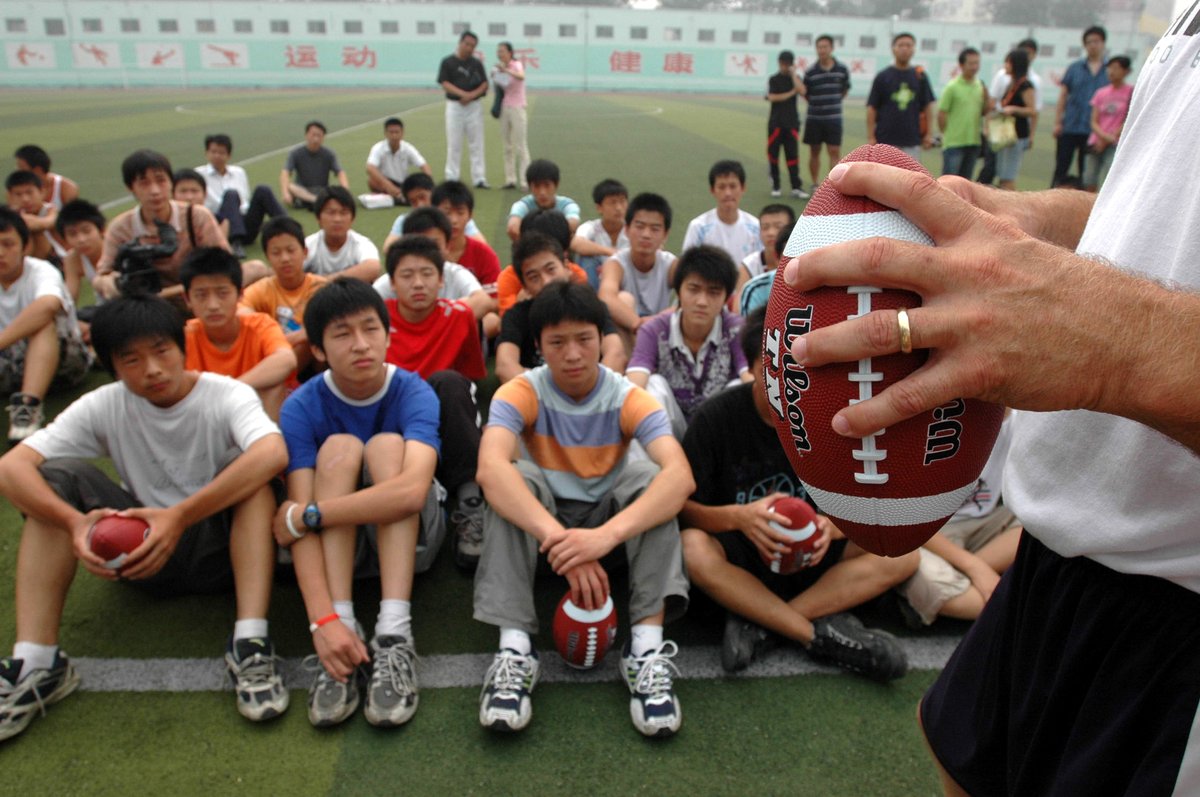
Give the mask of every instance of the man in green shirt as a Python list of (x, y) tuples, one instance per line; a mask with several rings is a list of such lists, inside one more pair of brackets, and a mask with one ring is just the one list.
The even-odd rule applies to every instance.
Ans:
[(971, 179), (980, 148), (980, 138), (982, 119), (989, 109), (991, 102), (986, 89), (977, 77), (980, 66), (980, 53), (975, 48), (965, 48), (958, 56), (960, 74), (949, 82), (943, 91), (938, 114), (938, 124), (943, 136), (943, 175), (953, 174)]

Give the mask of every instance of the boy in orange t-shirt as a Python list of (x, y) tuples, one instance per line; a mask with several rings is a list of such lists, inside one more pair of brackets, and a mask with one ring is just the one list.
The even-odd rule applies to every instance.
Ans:
[(261, 313), (238, 314), (237, 304), (242, 295), (241, 267), (236, 257), (224, 249), (209, 247), (195, 250), (182, 262), (180, 277), (188, 307), (196, 317), (188, 321), (185, 329), (187, 369), (219, 373), (239, 380), (256, 389), (268, 415), (277, 422), (285, 390), (285, 382), (296, 366), (296, 358), (282, 331), (272, 317)]
[[(328, 282), (328, 278), (304, 271), (304, 261), (306, 256), (305, 235), (302, 226), (293, 218), (284, 216), (268, 220), (261, 232), (261, 244), (274, 276), (252, 284), (245, 289), (241, 302), (242, 306), (275, 318), (296, 357), (298, 373), (305, 376), (314, 364), (303, 320), (304, 309), (313, 294)], [(296, 384), (294, 373), (288, 381), (293, 388)]]

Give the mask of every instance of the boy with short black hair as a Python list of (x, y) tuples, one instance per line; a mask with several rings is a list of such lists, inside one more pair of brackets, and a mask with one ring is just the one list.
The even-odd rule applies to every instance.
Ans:
[[(342, 277), (328, 284), (311, 297), (305, 312), (305, 325), (314, 357), (329, 368), (294, 391), (282, 406), (281, 425), (288, 449), (287, 479), (289, 500), (281, 506), (272, 526), (277, 542), (290, 548), (309, 620), (314, 646), (322, 667), (310, 691), (308, 717), (315, 727), (331, 726), (345, 721), (359, 705), (363, 667), (373, 661), (364, 714), (376, 726), (395, 726), (410, 720), (418, 705), (418, 688), (411, 622), (412, 577), (431, 568), (446, 530), (434, 475), (439, 456), (438, 403), (432, 389), (418, 376), (385, 363), (389, 317), (383, 301), (368, 284)], [(382, 600), (369, 651), (355, 616), (352, 594), (354, 577), (379, 576)], [(366, 526), (360, 541), (358, 527)]]
[(432, 205), (446, 214), (452, 224), (452, 233), (445, 259), (463, 265), (474, 274), (486, 292), (494, 298), (496, 291), (496, 284), (500, 270), (499, 256), (487, 243), (476, 237), (470, 236), (467, 231), (473, 220), (474, 198), (470, 189), (462, 182), (455, 180), (447, 180), (436, 187), (432, 196)]
[(557, 195), (557, 191), (561, 178), (559, 167), (552, 161), (545, 159), (538, 159), (531, 162), (526, 170), (526, 180), (529, 186), (530, 193), (516, 201), (511, 207), (506, 228), (509, 238), (515, 242), (519, 236), (521, 220), (527, 215), (538, 209), (546, 210), (551, 209), (557, 210), (566, 216), (572, 235), (580, 224), (580, 209), (578, 203), (569, 197)]
[(625, 230), (625, 215), (629, 200), (628, 191), (622, 183), (612, 178), (600, 181), (593, 189), (592, 195), (599, 217), (580, 224), (573, 237), (570, 248), (587, 274), (589, 282), (594, 288), (598, 288), (600, 279), (599, 270), (605, 259), (614, 255), (621, 249), (630, 246)]
[(68, 246), (67, 256), (63, 260), (63, 276), (72, 299), (77, 305), (81, 283), (86, 281), (90, 284), (96, 274), (96, 265), (103, 251), (103, 238), (107, 221), (97, 206), (85, 200), (75, 199), (65, 204), (59, 212), (56, 226), (59, 234)]
[(383, 123), (385, 138), (372, 146), (365, 163), (369, 190), (378, 193), (385, 193), (391, 196), (395, 205), (402, 205), (407, 203), (404, 191), (404, 184), (413, 169), (429, 177), (432, 173), (425, 159), (414, 145), (404, 140), (405, 127), (399, 117), (389, 117)]
[(73, 302), (59, 271), (49, 262), (24, 255), (30, 235), (21, 215), (10, 208), (0, 207), (0, 392), (10, 396), (7, 409), (10, 417), (9, 440), (17, 443), (40, 429), (44, 420), (42, 402), (53, 383), (72, 386), (83, 380), (93, 360), (80, 335)]
[(77, 184), (69, 178), (51, 171), (51, 159), (47, 152), (39, 146), (31, 144), (19, 147), (14, 153), (16, 169), (34, 172), (41, 179), (44, 200), (60, 210), (65, 204), (78, 198), (79, 192)]
[[(278, 673), (266, 620), (275, 558), (269, 527), (276, 503), (269, 482), (286, 464), (287, 451), (277, 426), (267, 417), (252, 389), (227, 377), (185, 370), (183, 318), (168, 302), (143, 295), (113, 300), (97, 309), (91, 336), (100, 362), (118, 379), (79, 398), (49, 425), (0, 459), (0, 490), (25, 516), (18, 556), (16, 638), (12, 657), (0, 660), (0, 739), (17, 735), (48, 705), (68, 696), (79, 684), (79, 675), (57, 645), (62, 608), (78, 565), (109, 581), (121, 580), (158, 594), (236, 592), (236, 619), (225, 657), (240, 714), (255, 722), (278, 716), (288, 707), (288, 694)], [(118, 513), (147, 521), (150, 536), (114, 571), (87, 544), (89, 528), (100, 518)], [(86, 460), (110, 456), (121, 486)]]
[(746, 174), (741, 162), (730, 160), (720, 160), (711, 167), (708, 176), (710, 192), (717, 201), (717, 206), (690, 221), (683, 242), (683, 251), (698, 244), (710, 244), (722, 248), (729, 253), (736, 264), (760, 247), (760, 228), (757, 218), (738, 207), (746, 189)]
[[(584, 282), (587, 278), (573, 270), (571, 265), (565, 259), (561, 243), (552, 236), (536, 231), (529, 231), (522, 234), (513, 250), (513, 269), (519, 278), (521, 287), (527, 298), (517, 302), (503, 315), (500, 333), (497, 339), (495, 373), (502, 383), (545, 363), (531, 328), (529, 318), (532, 301), (550, 284), (567, 281)], [(624, 373), (626, 357), (624, 345), (606, 309), (600, 348), (600, 362), (617, 373)]]
[[(336, 154), (323, 144), (327, 131), (325, 125), (317, 120), (310, 120), (305, 127), (305, 142), (290, 151), (280, 175), (280, 198), (285, 203), (290, 203), (294, 207), (314, 210), (318, 193), (329, 185), (329, 176), (333, 173), (341, 187), (349, 191), (350, 185), (346, 172), (340, 165)], [(294, 171), (296, 180), (291, 179)]]
[(625, 339), (627, 350), (631, 349), (633, 338), (638, 328), (645, 320), (670, 306), (670, 275), (676, 257), (662, 249), (671, 228), (672, 210), (666, 199), (657, 194), (644, 193), (638, 195), (629, 203), (625, 217), (630, 247), (619, 251), (602, 265), (599, 294)]
[[(190, 205), (201, 206), (205, 204), (206, 196), (206, 183), (203, 177), (194, 169), (186, 168), (175, 171), (172, 177), (172, 199)], [(218, 221), (219, 226), (228, 240), (228, 221)]]
[[(739, 297), (742, 288), (747, 281), (760, 274), (773, 271), (778, 267), (779, 259), (775, 245), (780, 232), (795, 223), (795, 213), (791, 207), (785, 204), (775, 203), (764, 207), (759, 215), (761, 248), (743, 258), (739, 263), (737, 281), (734, 291), (731, 295), (735, 298)], [(735, 302), (734, 310), (740, 312)]]
[(58, 211), (54, 206), (42, 200), (42, 184), (40, 178), (32, 171), (15, 171), (8, 176), (5, 182), (8, 207), (20, 213), (30, 233), (29, 255), (58, 264), (67, 251), (63, 242), (58, 237), (56, 225)]
[(656, 315), (638, 329), (636, 344), (625, 372), (631, 382), (646, 389), (665, 408), (676, 438), (682, 439), (690, 419), (703, 401), (739, 379), (744, 382), (752, 379), (740, 343), (741, 318), (724, 308), (734, 287), (735, 273), (734, 264), (725, 251), (714, 246), (702, 245), (684, 251), (677, 262), (672, 284), (680, 306), (674, 313)]
[(241, 304), (259, 313), (263, 313), (275, 319), (296, 357), (296, 370), (288, 382), (291, 387), (296, 375), (306, 376), (312, 364), (311, 351), (303, 324), (304, 310), (312, 295), (329, 281), (326, 277), (306, 272), (303, 266), (306, 255), (304, 231), (299, 222), (287, 216), (272, 218), (263, 227), (261, 237), (264, 252), (274, 276), (255, 283), (244, 290)]
[[(530, 637), (538, 628), (533, 591), (539, 553), (569, 584), (572, 602), (586, 610), (600, 609), (609, 596), (608, 567), (629, 566), (631, 637), (617, 666), (630, 692), (630, 715), (637, 731), (648, 736), (670, 736), (679, 730), (683, 716), (671, 683), (677, 645), (663, 638), (663, 623), (682, 615), (687, 603), (687, 580), (682, 568), (676, 515), (694, 485), (686, 460), (661, 407), (646, 392), (598, 363), (605, 308), (588, 285), (554, 282), (533, 301), (529, 322), (547, 363), (502, 385), (494, 396), (480, 451), (478, 478), (488, 503), (484, 521), (484, 545), (475, 583), (475, 619), (499, 627), (499, 648), (485, 677), (478, 718), (484, 727), (511, 732), (525, 728), (531, 719), (531, 695), (541, 668)], [(628, 462), (626, 452), (636, 438), (651, 461)], [(518, 460), (521, 442), (529, 452), (530, 460)]]
[(346, 276), (355, 278), (370, 284), (380, 274), (380, 262), (378, 249), (370, 239), (352, 229), (356, 213), (355, 200), (347, 189), (337, 186), (323, 188), (315, 198), (314, 209), (320, 227), (319, 231), (308, 236), (306, 240), (307, 255), (304, 266), (307, 271), (325, 276)]
[(242, 294), (241, 266), (234, 254), (218, 248), (202, 248), (191, 253), (180, 269), (188, 307), (194, 316), (186, 325), (186, 365), (191, 370), (223, 374), (249, 385), (256, 390), (268, 415), (276, 421), (284, 397), (285, 383), (296, 370), (297, 359), (278, 324), (272, 316), (260, 312), (240, 313), (238, 307)]
[[(405, 178), (401, 189), (407, 204), (412, 210), (431, 205), (435, 185), (432, 178), (422, 172), (416, 172)], [(408, 211), (397, 216), (392, 225), (382, 247), (385, 253), (391, 243), (403, 235), (403, 225), (407, 217)], [(470, 238), (474, 238), (486, 244), (486, 238), (479, 229), (475, 221), (471, 218), (467, 223), (465, 229), (465, 235)]]
[(251, 191), (247, 175), (243, 167), (229, 163), (233, 147), (231, 138), (225, 134), (212, 134), (204, 137), (206, 163), (196, 170), (206, 181), (205, 205), (221, 223), (233, 250), (240, 257), (244, 257), (244, 247), (256, 241), (265, 217), (274, 218), (286, 216), (286, 212), (272, 190), (267, 185), (258, 185)]

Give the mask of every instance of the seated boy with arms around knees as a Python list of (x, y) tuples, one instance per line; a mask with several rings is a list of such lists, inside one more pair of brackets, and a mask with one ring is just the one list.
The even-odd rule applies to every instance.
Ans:
[(5, 181), (8, 207), (20, 213), (30, 232), (29, 252), (31, 256), (58, 264), (66, 253), (64, 242), (58, 237), (56, 226), (58, 211), (52, 204), (43, 201), (41, 181), (37, 175), (29, 171), (17, 171), (10, 174)]
[(734, 380), (752, 381), (738, 335), (742, 320), (724, 308), (734, 283), (734, 264), (725, 251), (711, 245), (700, 245), (685, 251), (677, 262), (672, 285), (679, 299), (679, 309), (672, 313), (656, 315), (639, 328), (633, 353), (626, 370), (629, 380), (646, 389), (664, 406), (676, 437), (682, 439), (689, 421), (704, 400), (722, 390)]
[(245, 168), (229, 163), (233, 146), (231, 138), (225, 134), (210, 134), (205, 137), (205, 155), (207, 163), (195, 170), (204, 178), (206, 190), (205, 205), (218, 220), (235, 253), (244, 258), (244, 246), (253, 243), (257, 238), (265, 217), (274, 218), (285, 216), (286, 212), (272, 190), (265, 185), (258, 185), (251, 191)]
[(529, 185), (530, 193), (515, 202), (511, 207), (506, 227), (509, 238), (515, 242), (520, 234), (521, 219), (536, 210), (557, 210), (563, 214), (567, 220), (572, 236), (580, 223), (580, 209), (578, 203), (569, 197), (557, 195), (557, 191), (560, 181), (560, 170), (556, 164), (546, 159), (539, 159), (530, 163), (526, 170), (526, 179)]
[(369, 284), (380, 275), (379, 251), (370, 239), (351, 228), (356, 215), (355, 200), (348, 190), (335, 186), (323, 189), (317, 194), (314, 210), (320, 227), (319, 231), (308, 236), (306, 240), (307, 256), (305, 262), (306, 271), (328, 277), (339, 276), (353, 277)]
[(595, 288), (599, 287), (600, 274), (599, 270), (605, 260), (630, 245), (625, 230), (625, 215), (629, 200), (628, 189), (616, 179), (604, 179), (594, 187), (592, 195), (599, 217), (579, 224), (569, 247), (588, 276), (589, 283)]
[(187, 367), (192, 370), (224, 374), (248, 385), (256, 390), (268, 415), (277, 420), (284, 395), (285, 382), (296, 370), (296, 357), (274, 318), (264, 313), (238, 313), (238, 305), (242, 295), (241, 268), (236, 257), (226, 250), (215, 248), (201, 248), (193, 251), (183, 263), (181, 273), (187, 304), (194, 317), (187, 322), (186, 333)]
[[(541, 668), (529, 636), (537, 631), (533, 590), (539, 555), (569, 583), (572, 602), (586, 610), (600, 609), (609, 596), (607, 569), (628, 563), (631, 591), (629, 610), (632, 637), (619, 662), (619, 672), (630, 693), (630, 715), (637, 730), (646, 736), (669, 736), (679, 730), (683, 716), (671, 682), (676, 644), (663, 639), (663, 622), (679, 617), (687, 606), (687, 579), (683, 572), (676, 515), (694, 485), (686, 460), (661, 408), (646, 392), (598, 363), (604, 307), (588, 285), (555, 282), (534, 299), (530, 321), (547, 363), (504, 384), (495, 394), (480, 450), (478, 479), (486, 497), (483, 552), (475, 580), (475, 619), (500, 628), (500, 648), (485, 678), (479, 713), (481, 725), (500, 731), (521, 731), (531, 719), (531, 694)], [(627, 463), (626, 452), (632, 440), (639, 440), (652, 461)], [(532, 461), (517, 461), (522, 441)]]
[(684, 557), (692, 581), (729, 612), (722, 649), (722, 665), (728, 672), (743, 669), (781, 637), (800, 644), (813, 658), (885, 682), (901, 677), (908, 667), (904, 653), (892, 635), (868, 629), (846, 611), (880, 595), (913, 574), (918, 564), (916, 551), (894, 559), (875, 556), (847, 541), (828, 518), (818, 514), (818, 532), (823, 536), (809, 566), (789, 575), (774, 574), (763, 558), (782, 554), (789, 539), (770, 525), (787, 521), (769, 509), (775, 501), (788, 496), (807, 498), (776, 437), (760, 367), (764, 312), (758, 311), (748, 317), (743, 328), (743, 346), (755, 381), (721, 393), (700, 406), (682, 442), (699, 487), (686, 503), (681, 516)]
[[(765, 206), (759, 216), (761, 248), (743, 258), (739, 263), (737, 282), (732, 297), (739, 297), (746, 282), (762, 273), (773, 272), (779, 265), (779, 256), (776, 242), (783, 230), (790, 230), (795, 221), (795, 213), (788, 205), (776, 203)], [(734, 312), (742, 312), (735, 305)]]
[(474, 196), (469, 187), (457, 180), (447, 180), (436, 187), (432, 195), (432, 205), (445, 213), (451, 223), (452, 231), (445, 259), (459, 264), (471, 271), (488, 294), (495, 297), (496, 285), (500, 270), (499, 256), (480, 236), (471, 236), (467, 231), (473, 223)]
[(107, 221), (99, 208), (87, 200), (77, 199), (65, 204), (59, 213), (56, 225), (60, 235), (68, 246), (68, 252), (63, 261), (63, 276), (72, 299), (78, 307), (80, 287), (85, 281), (90, 284), (96, 274), (96, 265), (103, 251), (103, 237)]
[[(287, 482), (289, 499), (279, 510), (273, 528), (277, 542), (290, 547), (321, 669), (310, 691), (308, 716), (314, 726), (331, 726), (345, 721), (359, 706), (361, 668), (373, 659), (373, 671), (367, 691), (365, 716), (373, 726), (394, 726), (409, 721), (417, 708), (418, 696), (410, 605), (413, 576), (430, 568), (446, 532), (433, 474), (439, 457), (438, 402), (432, 390), (418, 376), (385, 363), (389, 321), (383, 301), (368, 284), (341, 277), (317, 291), (306, 308), (305, 323), (314, 356), (329, 368), (294, 391), (283, 405), (281, 423), (289, 454)], [(380, 577), (382, 600), (369, 650), (353, 613), (352, 586), (355, 575)], [(367, 526), (361, 545), (357, 527)]]
[(49, 155), (42, 147), (31, 144), (19, 147), (14, 153), (15, 165), (17, 170), (31, 171), (38, 176), (42, 184), (43, 200), (61, 210), (63, 206), (79, 196), (79, 189), (74, 181), (62, 175), (51, 171), (51, 160)]
[(625, 340), (627, 350), (631, 350), (638, 326), (671, 305), (670, 277), (676, 257), (662, 249), (671, 228), (672, 210), (666, 199), (656, 194), (643, 193), (634, 197), (626, 212), (626, 227), (630, 245), (606, 261), (601, 268), (599, 295), (606, 305)]
[(60, 272), (49, 262), (24, 255), (30, 234), (20, 214), (10, 208), (0, 208), (0, 392), (10, 395), (8, 411), (10, 417), (9, 440), (17, 443), (40, 429), (44, 420), (42, 402), (53, 383), (70, 386), (80, 383), (86, 376), (92, 360), (78, 327), (74, 306)]
[(698, 244), (711, 244), (726, 250), (737, 263), (760, 247), (760, 235), (759, 222), (752, 214), (740, 209), (740, 201), (745, 192), (746, 173), (739, 161), (723, 160), (712, 165), (708, 176), (711, 192), (717, 203), (716, 207), (691, 220), (687, 228), (682, 247), (683, 251)]
[[(564, 258), (562, 246), (555, 238), (539, 232), (527, 232), (522, 235), (513, 250), (513, 267), (521, 281), (523, 292), (529, 297), (518, 302), (504, 315), (497, 345), (495, 372), (502, 383), (545, 363), (530, 324), (530, 311), (533, 301), (548, 285), (570, 281), (582, 283), (582, 278), (577, 278)], [(623, 344), (606, 308), (600, 345), (600, 363), (618, 373), (624, 372), (626, 358)]]
[[(286, 464), (286, 448), (276, 425), (267, 417), (252, 389), (227, 377), (185, 370), (183, 317), (169, 303), (153, 296), (119, 298), (98, 308), (91, 334), (100, 362), (118, 379), (79, 398), (49, 425), (0, 459), (0, 490), (25, 516), (18, 556), (16, 638), (12, 657), (0, 661), (0, 739), (20, 733), (44, 706), (64, 698), (79, 685), (79, 675), (58, 645), (64, 601), (79, 564), (98, 577), (142, 587), (152, 594), (236, 592), (236, 620), (225, 657), (240, 714), (254, 721), (276, 717), (288, 708), (288, 694), (278, 676), (266, 619), (276, 556), (270, 529), (276, 501), (269, 482)], [(119, 512), (148, 522), (150, 534), (117, 571), (109, 569), (89, 548), (88, 531), (99, 518)], [(109, 456), (124, 488), (85, 460)]]

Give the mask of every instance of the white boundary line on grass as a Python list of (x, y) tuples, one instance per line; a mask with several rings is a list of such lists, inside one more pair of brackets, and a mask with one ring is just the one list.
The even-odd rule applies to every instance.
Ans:
[[(302, 138), (300, 141), (291, 143), (282, 147), (252, 156), (235, 164), (243, 167), (287, 152), (295, 147), (304, 143)], [(371, 126), (380, 124), (385, 120), (399, 112), (396, 112), (328, 133), (325, 138), (333, 138)], [(99, 206), (102, 212), (133, 202), (133, 196), (127, 195), (104, 202)], [(403, 113), (409, 114), (440, 106), (443, 102), (432, 102), (406, 109)], [(175, 112), (183, 114), (193, 114), (202, 112), (189, 110), (183, 104), (175, 106)]]
[[(82, 689), (95, 692), (187, 692), (228, 690), (232, 688), (223, 659), (167, 659), (75, 658), (74, 662), (82, 677)], [(742, 672), (734, 675), (723, 672), (720, 663), (720, 648), (715, 645), (682, 649), (675, 660), (684, 680), (707, 680), (729, 678), (764, 678), (819, 674), (840, 674), (841, 670), (815, 663), (800, 650), (790, 647), (774, 651)], [(493, 653), (426, 656), (420, 659), (418, 671), (420, 685), (425, 689), (479, 687)], [(541, 653), (542, 681), (552, 683), (592, 683), (616, 680), (618, 653), (611, 650), (605, 663), (593, 670), (583, 671), (571, 669), (552, 650)], [(940, 670), (960, 641), (960, 637), (901, 638), (900, 643), (908, 658), (910, 670)], [(287, 687), (294, 689), (308, 688), (315, 672), (303, 666), (302, 659), (292, 658), (280, 662)]]

